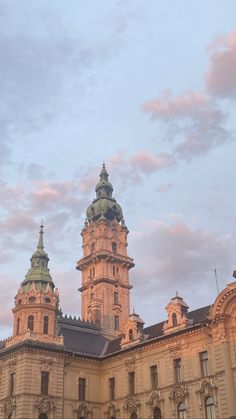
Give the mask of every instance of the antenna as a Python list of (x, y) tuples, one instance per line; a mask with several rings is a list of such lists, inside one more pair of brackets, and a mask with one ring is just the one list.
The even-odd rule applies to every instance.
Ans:
[(218, 278), (217, 277), (217, 269), (215, 268), (213, 270), (214, 272), (216, 285), (217, 293), (218, 295), (219, 293)]

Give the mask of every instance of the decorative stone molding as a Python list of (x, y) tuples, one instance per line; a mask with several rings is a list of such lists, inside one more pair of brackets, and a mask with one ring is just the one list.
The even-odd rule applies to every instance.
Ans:
[(107, 410), (104, 412), (105, 416), (105, 418), (110, 419), (112, 417), (117, 417), (120, 410), (121, 409), (116, 408), (116, 404), (111, 402), (108, 406)]
[(205, 404), (205, 400), (209, 397), (212, 397), (216, 407), (217, 405), (217, 388), (215, 384), (214, 384), (212, 380), (204, 380), (200, 383), (200, 387), (199, 390), (195, 391), (198, 396), (199, 400), (199, 404), (200, 410), (204, 409)]
[(126, 411), (130, 414), (134, 412), (136, 413), (139, 407), (140, 407), (140, 403), (137, 397), (133, 396), (134, 397), (129, 397), (125, 402), (123, 409)]
[(55, 405), (54, 404), (53, 399), (49, 397), (41, 397), (43, 398), (39, 398), (38, 402), (36, 402), (35, 406), (36, 412), (37, 410), (39, 414), (44, 413), (44, 414), (48, 414), (52, 411), (56, 409)]
[(161, 406), (163, 402), (163, 399), (160, 398), (160, 392), (153, 392), (150, 396), (149, 400), (145, 403), (150, 407), (151, 412), (152, 411), (157, 407), (161, 410)]
[(78, 418), (78, 419), (82, 417), (85, 419), (92, 419), (93, 414), (91, 410), (89, 408), (87, 403), (85, 402), (81, 402), (83, 403), (79, 403), (77, 407), (74, 411), (76, 412), (76, 418)]
[(3, 404), (3, 410), (7, 417), (11, 415), (16, 406), (15, 400), (16, 399), (11, 397), (7, 398)]
[(235, 282), (228, 284), (226, 288), (219, 294), (214, 303), (211, 311), (210, 318), (215, 321), (220, 319), (226, 315), (231, 313), (230, 312), (229, 305), (230, 301), (236, 297), (236, 282)]
[(176, 405), (177, 405), (181, 402), (184, 402), (186, 398), (188, 395), (188, 390), (186, 386), (184, 385), (175, 385), (170, 394), (169, 399)]

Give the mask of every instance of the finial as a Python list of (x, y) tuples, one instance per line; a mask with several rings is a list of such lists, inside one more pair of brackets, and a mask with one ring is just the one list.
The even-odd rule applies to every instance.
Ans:
[(178, 291), (176, 291), (176, 297), (178, 297)]
[(41, 222), (39, 234), (39, 238), (38, 242), (37, 249), (44, 249), (43, 240), (43, 235), (44, 233), (43, 228), (44, 230), (43, 219)]

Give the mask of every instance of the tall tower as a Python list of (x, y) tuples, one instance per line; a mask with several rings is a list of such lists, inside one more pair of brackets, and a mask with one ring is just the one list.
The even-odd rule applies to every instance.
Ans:
[(76, 268), (82, 272), (82, 287), (79, 289), (82, 297), (82, 318), (97, 323), (101, 328), (103, 333), (110, 337), (118, 335), (125, 330), (125, 325), (128, 319), (130, 312), (130, 304), (129, 291), (132, 287), (129, 282), (129, 269), (134, 266), (133, 259), (127, 255), (127, 240), (128, 230), (125, 224), (121, 207), (112, 196), (113, 188), (111, 184), (108, 180), (108, 175), (104, 163), (100, 175), (100, 179), (96, 187), (96, 198), (87, 209), (85, 225), (81, 233), (83, 240), (83, 258), (78, 261)]
[(13, 308), (14, 322), (13, 337), (7, 341), (7, 346), (14, 344), (26, 339), (31, 339), (43, 342), (58, 344), (63, 344), (63, 337), (57, 335), (57, 317), (59, 306), (59, 294), (52, 280), (48, 267), (48, 263), (49, 259), (47, 254), (44, 250), (43, 239), (43, 225), (41, 225), (39, 235), (38, 245), (31, 258), (31, 266), (27, 273), (23, 282), (22, 282), (15, 298), (15, 307)]

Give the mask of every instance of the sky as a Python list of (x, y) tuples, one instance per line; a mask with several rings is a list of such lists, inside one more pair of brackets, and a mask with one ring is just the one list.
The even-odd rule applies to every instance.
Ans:
[(131, 290), (131, 306), (145, 321), (146, 326), (166, 319), (165, 307), (176, 292), (188, 303), (190, 310), (213, 303), (219, 291), (234, 280), (232, 273), (236, 266), (235, 136), (236, 124), (236, 47), (235, 0), (205, 0), (148, 0), (34, 0), (0, 0), (0, 283), (0, 339), (12, 335), (14, 297), (30, 266), (30, 258), (37, 244), (39, 227), (42, 218), (45, 226), (44, 243), (50, 259), (49, 266), (52, 277), (60, 293), (60, 302), (63, 313), (79, 316), (81, 273), (75, 270), (76, 262), (82, 255), (80, 232), (84, 224), (87, 207), (95, 196), (94, 190), (104, 160), (109, 173), (115, 197), (122, 207), (126, 223), (130, 231), (128, 252), (137, 265), (130, 272)]

